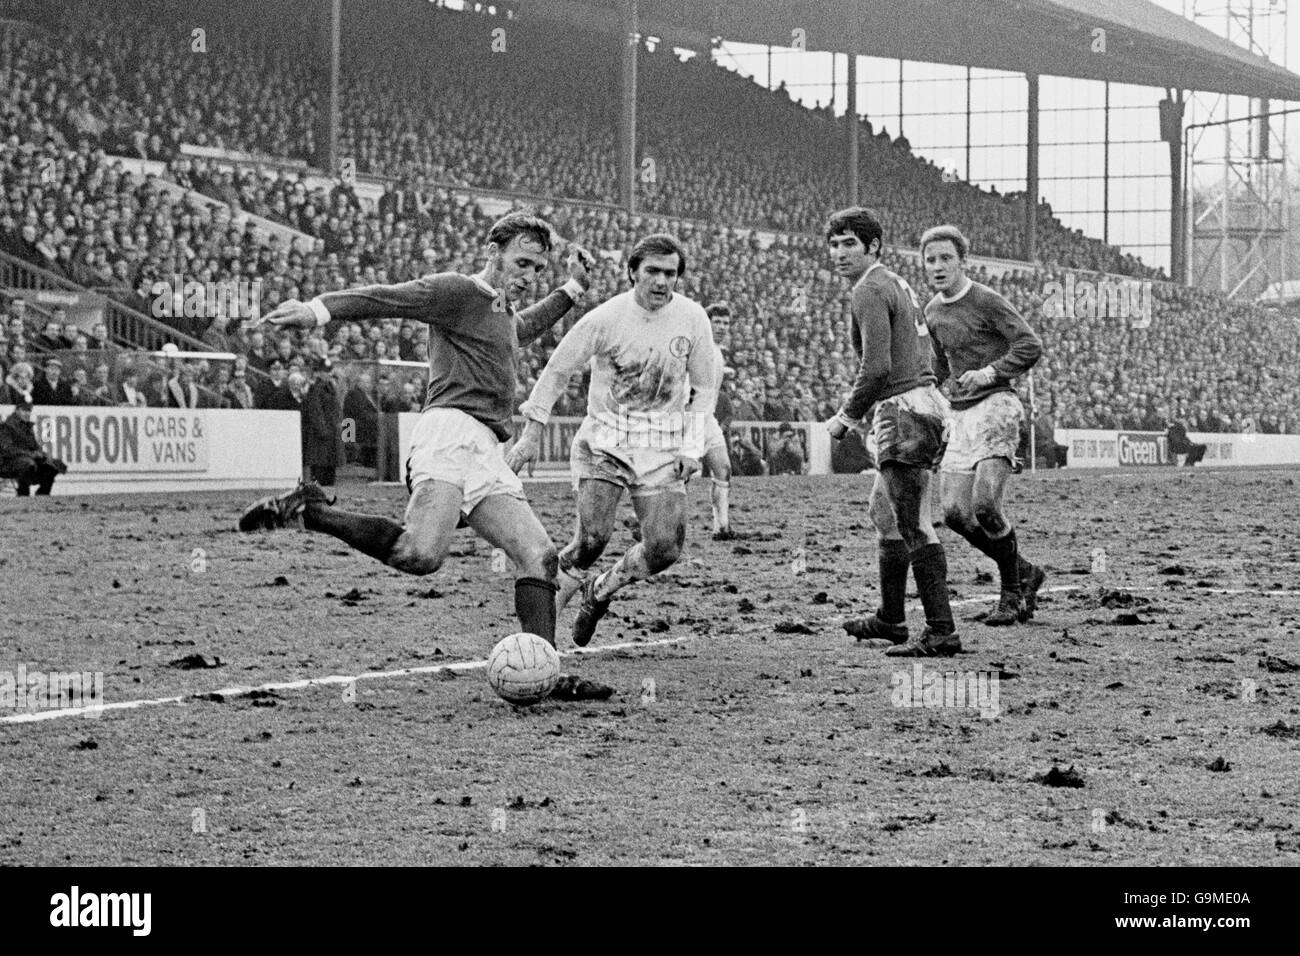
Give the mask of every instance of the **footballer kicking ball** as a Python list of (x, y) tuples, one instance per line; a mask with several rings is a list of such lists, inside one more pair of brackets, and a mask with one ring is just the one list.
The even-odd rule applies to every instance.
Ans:
[(505, 638), (495, 645), (488, 658), (487, 679), (493, 691), (508, 702), (518, 705), (536, 704), (545, 698), (555, 686), (561, 673), (560, 657), (554, 647), (538, 635), (527, 633), (516, 633)]

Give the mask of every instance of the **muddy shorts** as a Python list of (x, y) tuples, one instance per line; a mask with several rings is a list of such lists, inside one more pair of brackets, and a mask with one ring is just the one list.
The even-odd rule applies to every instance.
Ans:
[(665, 493), (685, 493), (685, 484), (674, 472), (679, 449), (673, 448), (644, 447), (611, 441), (609, 430), (603, 430), (589, 417), (583, 423), (572, 442), (570, 458), (573, 486), (576, 491), (583, 479), (596, 479), (618, 485), (638, 499)]
[(1019, 446), (1024, 413), (1021, 401), (1015, 393), (1001, 390), (990, 395), (971, 407), (953, 411), (947, 450), (942, 461), (941, 470), (945, 472), (972, 473), (980, 461), (991, 458), (1005, 458), (1014, 465)]
[(947, 401), (934, 385), (924, 385), (877, 402), (867, 447), (878, 467), (887, 461), (933, 470), (944, 457), (946, 427), (950, 411)]

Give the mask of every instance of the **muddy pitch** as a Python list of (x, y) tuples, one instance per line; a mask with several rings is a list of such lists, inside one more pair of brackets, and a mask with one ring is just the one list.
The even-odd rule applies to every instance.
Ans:
[[(666, 575), (621, 593), (586, 656), (566, 658), (566, 668), (616, 685), (612, 701), (514, 709), (488, 691), (481, 670), (431, 669), (476, 660), (513, 628), (511, 573), (466, 531), (445, 569), (423, 580), (399, 575), (327, 538), (296, 531), (244, 536), (232, 530), (246, 493), (0, 500), (3, 670), (101, 672), (108, 704), (183, 696), (183, 701), (0, 727), (0, 864), (926, 863), (1295, 865), (1300, 862), (1295, 757), (1300, 744), (1300, 472), (1173, 470), (1115, 474), (1049, 473), (1016, 480), (1011, 496), (1024, 554), (1048, 568), (1048, 589), (1034, 622), (993, 630), (975, 620), (996, 598), (990, 563), (944, 531), (965, 654), (916, 668), (850, 642), (840, 624), (875, 607), (875, 551), (864, 477), (736, 479), (732, 491), (737, 542), (709, 541), (706, 488), (693, 487), (689, 555)], [(566, 484), (537, 484), (529, 495), (558, 542), (570, 533), (572, 504)], [(340, 488), (344, 504), (400, 517), (406, 492), (354, 483)], [(222, 689), (410, 668), (423, 673), (245, 694)], [(943, 677), (983, 693), (983, 706), (942, 694)], [(602, 567), (632, 542), (620, 531)]]

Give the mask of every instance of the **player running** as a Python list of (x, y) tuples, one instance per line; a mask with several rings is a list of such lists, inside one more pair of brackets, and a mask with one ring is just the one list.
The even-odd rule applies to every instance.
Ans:
[[(582, 603), (571, 630), (574, 644), (588, 645), (614, 594), (623, 587), (668, 568), (679, 558), (686, 536), (686, 481), (700, 469), (708, 422), (712, 420), (720, 374), (708, 316), (698, 303), (673, 291), (686, 270), (686, 255), (674, 237), (657, 233), (639, 241), (630, 254), (628, 268), (633, 287), (588, 312), (559, 343), (520, 412), (530, 420), (506, 460), (515, 471), (537, 456), (543, 427), (570, 376), (594, 358), (586, 416), (573, 441), (570, 452), (577, 500), (575, 538), (558, 554), (559, 608), (580, 590)], [(584, 574), (601, 556), (611, 536), (618, 504), (625, 490), (630, 493), (642, 536), (610, 569), (593, 578)]]
[[(930, 473), (941, 460), (948, 407), (931, 369), (928, 335), (917, 297), (907, 282), (881, 264), (882, 227), (872, 210), (853, 206), (832, 214), (825, 233), (835, 271), (853, 281), (851, 342), (861, 364), (850, 397), (827, 424), (832, 438), (840, 441), (875, 403), (870, 439), (878, 469), (868, 511), (877, 530), (881, 603), (874, 615), (844, 623), (845, 630), (859, 640), (888, 640), (888, 656), (947, 656), (962, 650), (949, 602), (946, 555), (930, 516)], [(905, 622), (905, 595), (909, 566), (914, 574), (927, 623), (919, 637), (910, 641)]]
[[(410, 499), (402, 525), (386, 517), (352, 513), (332, 507), (334, 501), (315, 482), (306, 482), (285, 496), (258, 501), (240, 518), (241, 531), (282, 526), (301, 513), (304, 528), (329, 534), (397, 570), (416, 575), (432, 574), (444, 564), (457, 526), (464, 523), (515, 562), (515, 608), (522, 630), (555, 642), (556, 549), (527, 501), (519, 477), (505, 463), (500, 443), (510, 438), (515, 392), (517, 346), (535, 340), (564, 316), (589, 286), (590, 254), (575, 245), (568, 258), (569, 281), (539, 302), (517, 314), (513, 307), (548, 264), (554, 234), (545, 219), (514, 212), (496, 222), (489, 231), (486, 266), (478, 274), (438, 273), (395, 285), (379, 285), (323, 294), (305, 303), (293, 299), (279, 305), (264, 320), (275, 325), (316, 329), (333, 320), (351, 321), (413, 319), (429, 325), (429, 382), (424, 407), (414, 431), (406, 465)], [(613, 689), (565, 675), (553, 696), (568, 698), (607, 697)]]
[[(725, 434), (729, 420), (725, 424), (720, 417), (720, 403), (708, 420), (704, 445), (703, 470), (710, 480), (710, 493), (713, 539), (723, 541), (736, 538), (729, 525), (729, 497), (731, 470), (729, 450)], [(719, 387), (726, 364), (721, 345), (730, 343), (731, 308), (725, 303), (713, 303), (704, 310), (710, 321), (715, 342), (714, 348)]]
[[(722, 541), (736, 540), (729, 523), (729, 496), (731, 472), (730, 453), (726, 437), (731, 418), (729, 402), (724, 406), (724, 399), (720, 387), (714, 413), (706, 423), (705, 448), (702, 463), (702, 473), (710, 479), (710, 494), (713, 540)], [(709, 318), (715, 341), (715, 357), (720, 376), (727, 371), (722, 345), (729, 342), (731, 315), (730, 305), (724, 303), (714, 303), (705, 308), (706, 314)], [(624, 525), (632, 534), (634, 540), (640, 541), (639, 522), (630, 518), (624, 521)]]
[(926, 276), (936, 292), (924, 311), (934, 345), (936, 373), (941, 383), (951, 375), (952, 425), (947, 449), (941, 465), (940, 491), (945, 523), (998, 565), (1001, 592), (998, 607), (983, 620), (989, 626), (1006, 626), (1031, 619), (1046, 572), (1020, 557), (1015, 530), (1003, 512), (1003, 492), (1014, 465), (1024, 412), (1014, 387), (1014, 379), (1030, 370), (1041, 356), (1042, 343), (1015, 308), (996, 291), (967, 277), (964, 271), (970, 243), (956, 226), (942, 225), (926, 230), (920, 242)]

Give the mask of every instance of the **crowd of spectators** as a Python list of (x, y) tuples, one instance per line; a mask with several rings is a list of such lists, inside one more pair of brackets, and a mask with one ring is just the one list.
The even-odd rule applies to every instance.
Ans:
[[(561, 25), (530, 23), (527, 30), (510, 29), (510, 56), (483, 56), (491, 21), (442, 12), (428, 18), (427, 32), (410, 35), (394, 49), (388, 32), (355, 36), (344, 104), (344, 147), (359, 157), (360, 167), (380, 174), (527, 192), (537, 195), (614, 202), (621, 63), (617, 46)], [(662, 44), (653, 52), (643, 47), (638, 72), (639, 187), (641, 208), (660, 215), (797, 232), (812, 231), (844, 192), (841, 164), (826, 159), (843, 155), (844, 126), (826, 111), (809, 110), (791, 100), (787, 91), (767, 91), (741, 75), (715, 66), (706, 55), (686, 60)], [(986, 255), (1017, 258), (1023, 251), (1024, 195), (1002, 195), (950, 180), (939, 167), (912, 154), (909, 143), (864, 119), (859, 135), (863, 201), (880, 211), (898, 244), (914, 246), (925, 228), (940, 221), (964, 221)], [(1036, 212), (1042, 261), (1125, 274), (1155, 274), (1133, 257), (1061, 224), (1045, 203)], [(708, 104), (708, 109), (682, 109), (681, 104)]]
[[(585, 77), (555, 76), (554, 60), (583, 38), (514, 32), (511, 68), (463, 53), (482, 26), (445, 12), (434, 55), (413, 66), (416, 37), (347, 71), (344, 101), (345, 147), (365, 169), (398, 176), (375, 205), (361, 201), (351, 186), (311, 189), (300, 174), (176, 155), (177, 142), (202, 142), (293, 156), (310, 155), (309, 111), (286, 103), (298, 91), (310, 101), (311, 77), (297, 66), (212, 57), (193, 75), (173, 69), (157, 84), (154, 64), (176, 54), (133, 49), (137, 32), (92, 21), (66, 48), (0, 28), (0, 249), (157, 316), (155, 285), (178, 275), (198, 282), (258, 281), (263, 312), (283, 301), (361, 284), (403, 281), (431, 271), (479, 269), (490, 215), (447, 188), (448, 182), (604, 200), (613, 197), (611, 131), (595, 119), (608, 105), (567, 99), (610, 65), (596, 55)], [(819, 115), (721, 69), (661, 52), (645, 57), (645, 128), (657, 171), (645, 185), (646, 215), (634, 216), (556, 199), (538, 205), (560, 233), (600, 253), (588, 305), (625, 288), (623, 252), (649, 231), (675, 231), (691, 254), (682, 292), (704, 302), (727, 300), (735, 317), (723, 346), (729, 365), (723, 391), (736, 420), (797, 421), (829, 418), (854, 375), (847, 291), (830, 269), (816, 227), (840, 191), (816, 159), (839, 133)], [(1044, 268), (1003, 274), (973, 272), (1020, 307), (1045, 340), (1044, 359), (1035, 372), (1036, 402), (1062, 427), (1155, 428), (1176, 418), (1193, 431), (1300, 431), (1300, 386), (1289, 371), (1300, 366), (1300, 327), (1212, 293), (1155, 283), (1154, 314), (1146, 330), (1113, 318), (1065, 318), (1043, 312), (1044, 288), (1065, 275), (1056, 262), (1140, 274), (1139, 263), (1043, 220)], [(425, 361), (428, 331), (418, 322), (334, 323), (320, 334), (266, 333), (238, 317), (166, 317), (176, 330), (237, 360), (139, 364), (93, 360), (113, 348), (102, 326), (87, 334), (52, 313), (53, 329), (16, 299), (0, 332), (0, 372), (7, 382), (21, 365), (44, 381), (43, 353), (58, 353), (63, 383), (80, 403), (103, 399), (136, 371), (130, 392), (147, 403), (269, 408), (306, 389), (326, 359), (344, 372), (338, 399), (379, 413), (420, 407), (423, 375), (379, 360)], [(1019, 240), (1017, 202), (954, 183), (868, 124), (863, 133), (869, 200), (883, 207), (890, 241), (906, 247), (926, 225), (952, 218), (973, 232), (975, 254), (1012, 253)], [(581, 315), (581, 309), (521, 354), (519, 392), (526, 396), (558, 336)], [(234, 222), (241, 211), (265, 217), (311, 238), (298, 247)], [(108, 155), (113, 149), (167, 160), (165, 177), (135, 176)], [(885, 261), (924, 295), (925, 281), (915, 260), (890, 251)], [(582, 414), (586, 394), (576, 380), (556, 408), (559, 414)], [(699, 119), (671, 106), (676, 96), (723, 105)], [(260, 110), (235, 109), (231, 90), (256, 90)], [(735, 223), (815, 231), (778, 234), (774, 243)], [(234, 62), (247, 66), (247, 88), (225, 73)], [(564, 281), (559, 257), (539, 291)], [(549, 68), (528, 44), (553, 42)]]
[[(1052, 408), (1059, 427), (1148, 428), (1167, 416), (1186, 421), (1194, 431), (1300, 431), (1291, 412), (1300, 396), (1284, 371), (1300, 358), (1295, 325), (1210, 293), (1156, 284), (1153, 321), (1146, 331), (1117, 320), (1055, 317), (1042, 311), (1043, 287), (1063, 274), (1025, 271), (997, 277), (977, 269), (974, 276), (1002, 292), (1031, 318), (1047, 346), (1037, 373), (1038, 403)], [(477, 243), (490, 219), (472, 203), (461, 205), (442, 190), (431, 190), (396, 211), (392, 200), (370, 210), (343, 187), (311, 194), (297, 177), (246, 170), (234, 178), (251, 210), (286, 222), (318, 239), (315, 251), (300, 252), (228, 227), (220, 215), (204, 218), (151, 183), (117, 172), (127, 196), (162, 197), (155, 208), (169, 210), (176, 222), (155, 214), (150, 224), (159, 234), (130, 248), (114, 244), (125, 275), (122, 298), (147, 313), (153, 282), (176, 273), (203, 279), (260, 278), (262, 307), (360, 283), (398, 281), (438, 269), (472, 270), (480, 263)], [(598, 259), (593, 300), (623, 288), (620, 252), (646, 231), (668, 228), (681, 234), (693, 259), (682, 291), (702, 301), (728, 300), (736, 317), (723, 345), (731, 370), (724, 386), (739, 419), (810, 420), (829, 417), (855, 370), (847, 340), (848, 304), (842, 282), (826, 268), (822, 243), (814, 237), (782, 236), (764, 249), (755, 234), (558, 203), (541, 208), (562, 234), (612, 254)], [(286, 332), (271, 340), (251, 323), (175, 318), (178, 329), (218, 350), (239, 353), (257, 370), (284, 377), (304, 364), (304, 356), (330, 357), (337, 362), (424, 361), (427, 332), (420, 323), (338, 324), (317, 341)], [(98, 327), (90, 336), (58, 319), (52, 333), (8, 329), (0, 341), (0, 366), (34, 350), (101, 348), (107, 331)], [(557, 337), (575, 321), (579, 311), (521, 355), (521, 392), (531, 387)], [(394, 408), (408, 392), (418, 404), (418, 373), (394, 368), (379, 400)], [(215, 173), (202, 162), (177, 161), (175, 179), (193, 188), (209, 189)], [(890, 252), (885, 262), (922, 291), (925, 281), (915, 260)], [(576, 382), (558, 411), (580, 415), (584, 399)], [(195, 245), (216, 252), (216, 258), (194, 270)], [(540, 285), (562, 281), (559, 263)]]
[[(408, 29), (397, 30), (384, 18), (357, 18), (344, 45), (340, 153), (353, 156), (360, 171), (434, 183), (527, 191), (537, 195), (610, 202), (618, 198), (615, 175), (620, 64), (618, 43), (559, 24), (508, 22), (507, 48), (492, 53), (492, 30), (508, 21), (427, 8)], [(69, 6), (54, 26), (57, 43), (25, 38), (32, 67), (14, 84), (31, 117), (71, 145), (83, 138), (114, 152), (166, 160), (176, 157), (181, 142), (246, 150), (269, 156), (314, 160), (321, 92), (326, 86), (318, 57), (229, 23), (221, 32), (220, 55), (196, 54), (167, 6), (109, 1)], [(843, 127), (824, 111), (803, 109), (784, 91), (769, 91), (699, 55), (685, 61), (664, 45), (643, 52), (639, 81), (642, 206), (652, 213), (799, 232), (813, 229), (844, 192), (839, 165), (825, 159), (843, 153)], [(897, 241), (908, 246), (934, 221), (963, 221), (986, 255), (1017, 257), (1022, 251), (1023, 196), (1004, 195), (945, 180), (943, 170), (912, 154), (908, 142), (862, 121), (860, 155), (864, 200), (880, 210)], [(1150, 273), (1138, 260), (1061, 224), (1044, 204), (1037, 209), (1043, 261), (1128, 274)], [(310, 19), (303, 21), (302, 43), (315, 35)], [(681, 103), (709, 104), (709, 109), (681, 109)]]
[(298, 341), (290, 334), (277, 338), (274, 348), (268, 348), (263, 330), (242, 324), (228, 336), (227, 358), (175, 358), (141, 353), (100, 342), (87, 348), (85, 334), (77, 333), (74, 347), (61, 335), (52, 336), (47, 347), (27, 349), (26, 329), (20, 318), (26, 303), (17, 297), (8, 303), (4, 332), (0, 337), (0, 406), (24, 398), (40, 405), (263, 409), (293, 410), (316, 376), (324, 372), (341, 375), (340, 386), (380, 412), (419, 411), (423, 398), (424, 374), (422, 370), (386, 366), (368, 358), (348, 358), (343, 343), (360, 328), (341, 324), (333, 343), (316, 335)]

